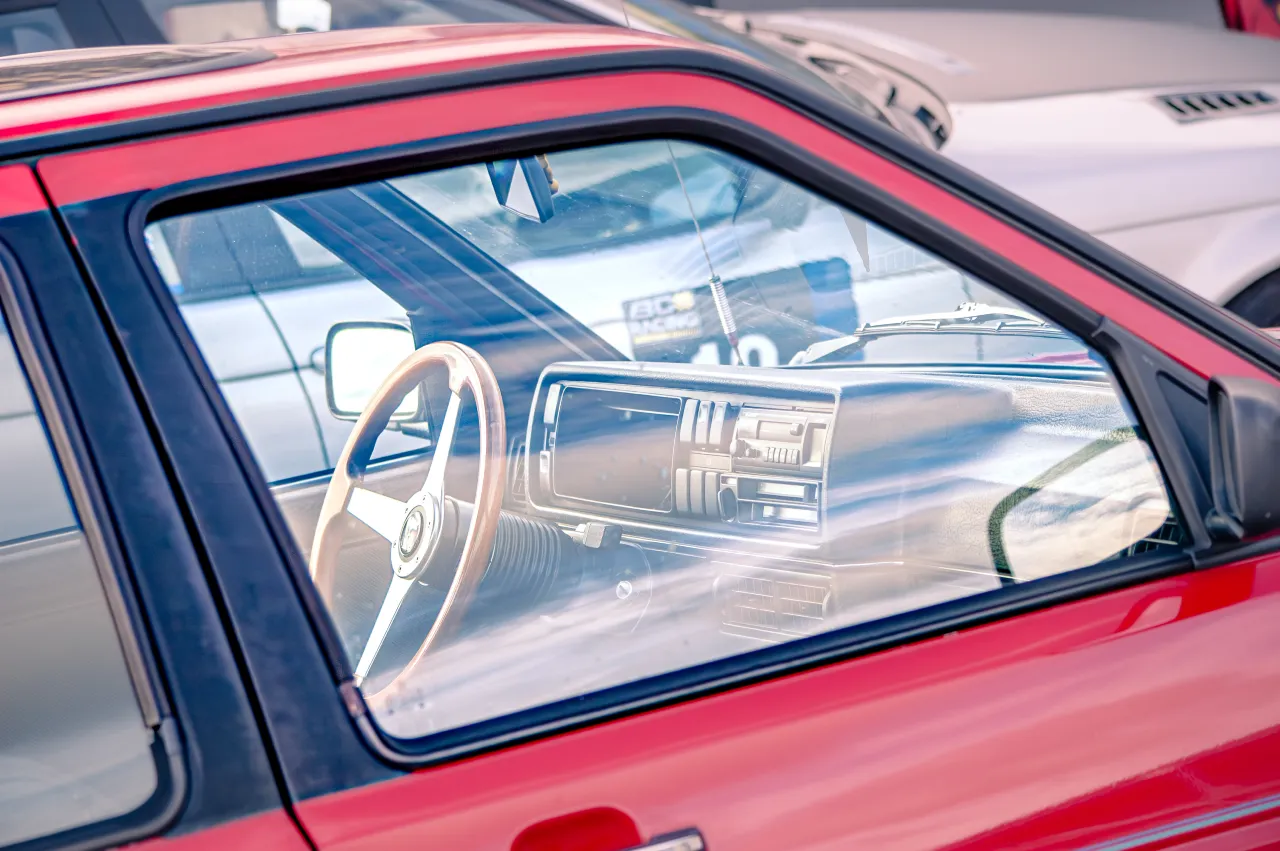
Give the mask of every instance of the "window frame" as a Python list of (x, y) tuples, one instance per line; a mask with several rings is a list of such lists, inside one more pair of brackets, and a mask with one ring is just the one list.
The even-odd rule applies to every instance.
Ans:
[[(1138, 420), (1146, 430), (1172, 504), (1191, 535), (1204, 534), (1199, 512), (1182, 510), (1194, 489), (1174, 485), (1178, 475), (1163, 459), (1176, 451), (1160, 447), (1173, 436), (1147, 426), (1152, 418), (1129, 386), (1117, 357), (1120, 346), (1103, 346), (1094, 337), (1103, 318), (1048, 284), (1013, 268), (1008, 261), (947, 229), (897, 211), (895, 198), (836, 169), (812, 165), (796, 146), (758, 127), (721, 117), (714, 121), (677, 110), (645, 110), (642, 114), (553, 121), (554, 127), (516, 128), (494, 132), (481, 142), (450, 139), (407, 145), (390, 156), (348, 155), (310, 169), (298, 162), (254, 173), (219, 176), (150, 192), (133, 208), (130, 230), (139, 264), (151, 278), (150, 257), (140, 239), (141, 227), (167, 215), (212, 210), (252, 200), (279, 200), (306, 187), (336, 187), (502, 158), (517, 157), (594, 144), (660, 139), (706, 144), (771, 169), (805, 189), (848, 208), (965, 272), (1016, 298), (1060, 325), (1106, 356)], [(601, 720), (902, 644), (969, 625), (1190, 569), (1190, 555), (1158, 555), (1129, 558), (1119, 565), (1097, 565), (1038, 582), (1022, 600), (991, 600), (985, 595), (843, 629), (617, 687), (410, 740), (394, 739), (377, 728), (346, 677), (342, 686), (346, 700), (358, 708), (360, 729), (382, 758), (404, 768), (435, 764)], [(1159, 356), (1134, 337), (1123, 348), (1140, 345), (1143, 357)], [(1187, 370), (1166, 364), (1185, 380), (1196, 383)], [(1027, 585), (1003, 587), (1002, 596)], [(847, 192), (858, 200), (853, 203), (840, 197)], [(758, 657), (761, 653), (780, 656), (777, 660)]]
[(30, 286), (8, 244), (0, 238), (0, 320), (5, 323), (51, 455), (66, 486), (67, 498), (92, 559), (138, 707), (140, 719), (152, 735), (151, 753), (156, 773), (156, 787), (145, 802), (133, 810), (114, 817), (2, 846), (3, 851), (30, 851), (88, 849), (140, 840), (160, 832), (178, 817), (188, 792), (187, 764), (176, 719), (162, 684), (163, 680), (147, 639), (148, 631), (138, 601), (124, 573), (125, 557), (111, 524), (104, 496), (92, 468), (67, 389), (60, 380), (38, 313), (30, 297)]
[[(573, 145), (671, 135), (743, 152), (753, 148), (777, 154), (771, 166), (801, 185), (852, 208), (1030, 305), (1100, 350), (1111, 362), (1143, 424), (1149, 424), (1154, 449), (1175, 506), (1198, 505), (1194, 484), (1179, 482), (1191, 469), (1180, 461), (1189, 451), (1168, 452), (1161, 443), (1181, 445), (1183, 437), (1150, 417), (1158, 387), (1139, 394), (1135, 380), (1147, 381), (1147, 374), (1124, 364), (1151, 363), (1195, 385), (1204, 379), (1133, 335), (1105, 334), (1109, 320), (947, 224), (902, 211), (897, 196), (803, 154), (804, 149), (750, 124), (739, 146), (724, 140), (743, 135), (744, 126), (714, 112), (651, 108), (596, 113), (579, 119), (550, 119), (527, 125), (359, 151), (180, 182), (147, 193), (132, 204), (127, 221), (134, 261), (158, 299), (241, 460), (251, 457), (179, 317), (141, 242), (141, 229), (156, 208), (191, 211), (419, 170)], [(502, 718), (508, 729), (486, 722), (449, 741), (447, 732), (430, 737), (430, 747), (405, 751), (403, 742), (389, 742), (371, 725), (359, 694), (350, 686), (345, 660), (332, 660), (337, 644), (324, 611), (306, 590), (307, 576), (264, 480), (248, 469), (259, 510), (276, 538), (322, 645), (329, 651), (342, 695), (367, 744), (385, 761), (403, 769), (436, 763), (808, 668), (1000, 618), (1182, 572), (1196, 564), (1192, 556), (1160, 557), (1092, 568), (1003, 591), (999, 606), (971, 599), (872, 624), (831, 633), (825, 645), (812, 639), (753, 654), (747, 670), (717, 663), (645, 681), (645, 692), (610, 691), (588, 708), (580, 699), (571, 713), (529, 711)], [(866, 120), (820, 102), (813, 110), (804, 109), (801, 95), (779, 96), (777, 81), (745, 85), (733, 74), (708, 74), (760, 94), (843, 132), (852, 144), (921, 175), (975, 212), (993, 214), (1073, 267), (1083, 267), (1120, 293), (1132, 293), (1134, 284), (1118, 279), (1111, 258), (1097, 259), (1096, 244), (1062, 239), (1035, 219), (1029, 224), (1000, 204), (992, 205), (906, 156)], [(1198, 337), (1220, 360), (1253, 349), (1228, 334), (1226, 347), (1200, 334), (1223, 336), (1218, 322), (1194, 321), (1182, 331)], [(1184, 512), (1200, 552), (1209, 547), (1198, 512)], [(1170, 300), (1146, 303), (1174, 322), (1178, 310), (1167, 309)], [(271, 690), (271, 683), (257, 682), (259, 690)], [(645, 67), (664, 67), (663, 57)], [(804, 653), (789, 652), (804, 644)]]

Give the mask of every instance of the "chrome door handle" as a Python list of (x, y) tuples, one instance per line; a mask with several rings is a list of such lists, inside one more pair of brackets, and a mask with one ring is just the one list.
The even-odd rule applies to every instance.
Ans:
[(625, 851), (706, 851), (706, 843), (699, 832), (693, 829), (656, 837), (648, 843), (630, 848)]

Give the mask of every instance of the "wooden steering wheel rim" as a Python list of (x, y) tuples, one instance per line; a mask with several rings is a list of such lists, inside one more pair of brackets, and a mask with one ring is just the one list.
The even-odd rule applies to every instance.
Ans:
[[(353, 491), (365, 473), (377, 436), (383, 431), (404, 396), (422, 382), (428, 368), (437, 364), (447, 365), (450, 395), (457, 398), (464, 386), (472, 390), (480, 429), (480, 447), (476, 497), (461, 556), (439, 615), (409, 663), (379, 690), (365, 692), (366, 699), (396, 687), (417, 667), (433, 646), (457, 628), (487, 568), (497, 530), (504, 492), (505, 414), (499, 384), (491, 368), (479, 353), (459, 343), (442, 341), (428, 344), (414, 351), (391, 372), (356, 423), (338, 459), (322, 505), (311, 550), (310, 575), (327, 607), (333, 606), (338, 557), (348, 528), (347, 508)], [(447, 464), (455, 435), (434, 434), (436, 447), (444, 446)], [(432, 467), (439, 461), (433, 453)]]

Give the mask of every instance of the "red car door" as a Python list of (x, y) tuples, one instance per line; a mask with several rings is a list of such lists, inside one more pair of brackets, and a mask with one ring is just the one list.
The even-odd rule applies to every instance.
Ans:
[[(335, 646), (351, 737), (401, 774), (294, 794), (296, 819), (320, 850), (458, 845), (488, 848), (891, 849), (1267, 847), (1280, 806), (1280, 660), (1280, 562), (1268, 544), (1212, 545), (1203, 518), (1194, 431), (1209, 377), (1275, 379), (1270, 367), (1223, 337), (968, 193), (956, 175), (857, 122), (846, 126), (727, 73), (663, 57), (625, 70), (513, 81), (209, 128), (45, 157), (38, 172), (79, 237), (110, 199), (128, 199), (135, 254), (233, 435), (251, 420), (205, 312), (265, 307), (285, 345), (311, 352), (302, 319), (319, 328), (326, 374), (295, 365), (290, 377), (318, 388), (316, 418), (343, 424), (333, 462), (348, 475), (272, 478), (271, 460), (288, 448), (252, 431), (239, 458), (296, 540), (281, 540), (322, 578), (330, 546), (321, 496), (364, 522), (346, 527), (379, 583), (361, 613), (341, 609), (360, 589), (299, 585)], [(631, 546), (647, 566), (605, 569), (606, 594), (582, 610), (568, 607), (441, 628), (486, 575), (467, 580), (476, 520), (454, 574), (413, 559), (442, 520), (415, 520), (412, 492), (431, 463), (409, 428), (384, 462), (342, 406), (340, 335), (364, 329), (366, 350), (408, 328), (414, 357), (454, 364), (440, 401), (468, 385), (475, 391), (480, 461), (450, 463), (480, 484), (474, 517), (505, 503), (588, 554)], [(282, 231), (299, 260), (338, 272), (240, 296), (193, 290), (215, 253), (192, 236), (257, 211)], [(676, 429), (674, 462), (631, 475), (665, 483), (651, 505), (609, 477), (641, 449), (575, 455), (571, 404)], [(378, 672), (378, 651), (417, 585), (450, 589), (416, 628), (404, 667)], [(988, 325), (896, 322), (913, 337), (881, 332), (892, 312), (930, 314), (962, 300), (1030, 306)], [(1058, 528), (1029, 506), (1084, 493), (1117, 511)], [(456, 401), (442, 401), (427, 426), (437, 453), (467, 427)], [(340, 748), (285, 739), (276, 742), (292, 789), (308, 782), (289, 767)], [(575, 632), (605, 598), (631, 638)], [(880, 387), (900, 407), (880, 407), (863, 382), (903, 367), (906, 384)], [(95, 280), (126, 255), (79, 240)], [(358, 478), (394, 493), (357, 506), (350, 489)], [(243, 270), (258, 261), (248, 237), (227, 239)], [(1012, 517), (1050, 535), (1021, 540)], [(446, 677), (449, 685), (414, 686), (415, 674)], [(605, 363), (625, 349), (643, 368)], [(866, 337), (841, 344), (841, 321)], [(259, 680), (269, 718), (276, 692)], [(1058, 345), (1083, 357), (1054, 364)], [(1005, 468), (985, 465), (998, 441)], [(390, 529), (377, 511), (399, 505)], [(928, 396), (901, 395), (926, 380)], [(640, 510), (674, 519), (640, 522)], [(330, 711), (299, 702), (295, 714)]]

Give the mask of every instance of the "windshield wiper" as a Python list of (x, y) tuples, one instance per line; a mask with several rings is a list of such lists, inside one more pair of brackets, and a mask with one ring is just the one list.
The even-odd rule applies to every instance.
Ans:
[(944, 332), (979, 334), (1009, 333), (1028, 336), (1044, 336), (1071, 339), (1065, 332), (1032, 313), (1016, 308), (995, 306), (967, 301), (953, 311), (893, 318), (865, 323), (852, 334), (816, 343), (796, 354), (790, 361), (791, 365), (807, 364), (860, 350), (871, 340), (892, 335)]

